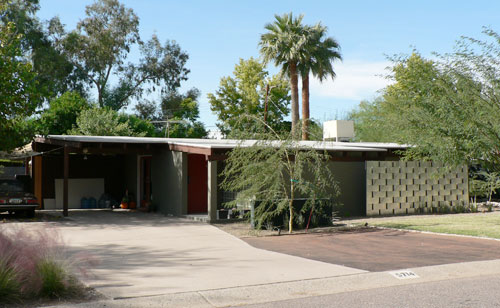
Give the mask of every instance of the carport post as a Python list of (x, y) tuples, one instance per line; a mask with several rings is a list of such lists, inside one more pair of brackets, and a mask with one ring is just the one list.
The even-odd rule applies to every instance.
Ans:
[(69, 149), (66, 145), (64, 148), (64, 169), (63, 190), (63, 216), (66, 217), (68, 216), (68, 187), (69, 167)]
[(217, 219), (217, 188), (218, 184), (217, 181), (217, 161), (208, 161), (208, 175), (207, 182), (208, 188), (207, 193), (208, 191), (207, 200), (207, 210), (208, 218), (210, 222), (215, 222)]

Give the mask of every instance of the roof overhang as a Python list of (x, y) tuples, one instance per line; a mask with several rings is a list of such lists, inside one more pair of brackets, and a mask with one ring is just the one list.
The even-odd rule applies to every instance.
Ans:
[[(48, 144), (51, 148), (64, 147), (68, 147), (77, 152), (92, 153), (131, 153), (150, 152), (154, 149), (167, 149), (173, 151), (177, 151), (194, 154), (200, 154), (210, 156), (223, 154), (237, 147), (250, 147), (261, 141), (255, 140), (239, 140), (225, 139), (221, 140), (209, 139), (165, 138), (141, 137), (109, 136), (86, 136), (64, 135), (48, 135), (48, 136), (35, 138), (34, 145), (34, 150), (43, 150)], [(406, 145), (401, 145), (393, 143), (336, 142), (328, 141), (297, 141), (294, 145), (300, 148), (331, 152), (386, 152), (396, 150), (403, 150), (409, 147)], [(280, 140), (266, 142), (265, 144), (278, 147), (282, 144)]]

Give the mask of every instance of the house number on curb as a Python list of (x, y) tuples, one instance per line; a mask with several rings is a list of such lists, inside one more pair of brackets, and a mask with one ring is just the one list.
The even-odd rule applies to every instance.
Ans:
[(390, 272), (390, 274), (399, 279), (410, 279), (419, 278), (419, 276), (415, 273), (411, 271), (407, 270), (403, 271)]

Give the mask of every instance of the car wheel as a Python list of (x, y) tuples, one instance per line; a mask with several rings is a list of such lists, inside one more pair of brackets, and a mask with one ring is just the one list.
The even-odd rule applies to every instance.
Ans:
[(35, 210), (33, 209), (29, 210), (26, 210), (26, 217), (29, 218), (33, 218), (35, 215)]

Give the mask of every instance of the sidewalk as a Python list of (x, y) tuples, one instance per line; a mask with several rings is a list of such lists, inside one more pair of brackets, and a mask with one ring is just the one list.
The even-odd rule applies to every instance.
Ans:
[(390, 272), (363, 273), (336, 277), (323, 278), (248, 286), (171, 294), (149, 297), (101, 301), (76, 305), (60, 306), (54, 306), (54, 308), (78, 307), (83, 308), (91, 307), (102, 308), (137, 307), (201, 307), (205, 308), (237, 306), (322, 295), (334, 294), (352, 291), (364, 290), (395, 286), (482, 276), (495, 275), (500, 275), (500, 260), (493, 260), (433, 266), (409, 269), (418, 276), (413, 278), (403, 279), (398, 279)]

